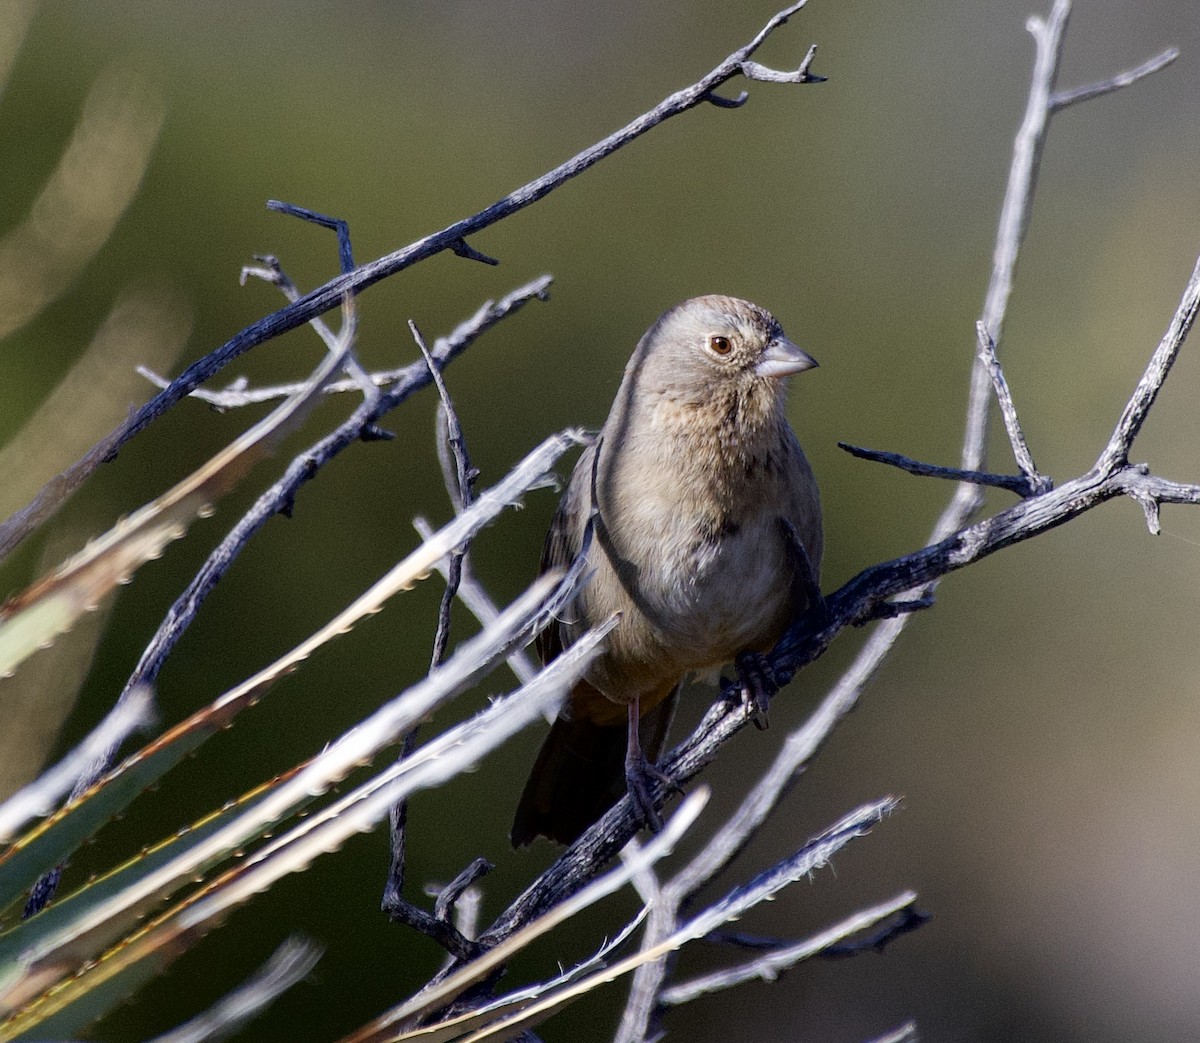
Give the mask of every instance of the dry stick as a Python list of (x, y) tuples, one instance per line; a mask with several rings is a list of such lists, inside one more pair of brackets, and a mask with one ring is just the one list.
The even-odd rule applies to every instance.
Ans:
[[(444, 340), (457, 340), (471, 331), (488, 329), (531, 296), (546, 301), (552, 278), (544, 275), (498, 301), (487, 300), (473, 316), (465, 320), (446, 338), (438, 338), (432, 350), (435, 357), (442, 357)], [(219, 391), (196, 389), (190, 395), (222, 412), (233, 409), (287, 398), (297, 393), (304, 385), (295, 382), (252, 388), (241, 378)], [(366, 376), (376, 388), (384, 388), (411, 379), (414, 369), (428, 373), (420, 364), (407, 364), (401, 367), (371, 372)], [(242, 275), (252, 275), (283, 288), (278, 279), (288, 279), (273, 256), (259, 256), (262, 267), (245, 267)], [(331, 381), (322, 391), (329, 395), (362, 390), (359, 380)], [(145, 367), (139, 365), (138, 372), (157, 386), (165, 388), (171, 382)], [(320, 332), (327, 327), (319, 320), (313, 320), (312, 325)]]
[[(668, 119), (708, 102), (726, 108), (730, 103), (713, 92), (740, 74), (748, 79), (808, 84), (822, 80), (808, 71), (816, 51), (811, 47), (799, 68), (790, 74), (768, 69), (749, 60), (769, 35), (805, 6), (807, 0), (799, 0), (773, 16), (751, 42), (737, 50), (699, 80), (672, 94), (625, 126), (545, 174), (510, 193), (487, 208), (419, 240), (335, 278), (286, 307), (244, 329), (220, 347), (192, 364), (170, 384), (104, 439), (108, 457), (184, 397), (243, 353), (336, 307), (346, 294), (357, 294), (368, 287), (442, 251), (449, 250), (463, 256), (480, 258), (466, 243), (466, 237), (487, 228), (531, 204)], [(61, 503), (51, 504), (53, 480), (22, 510), (0, 526), (0, 559), (34, 530), (33, 518), (43, 519)], [(746, 99), (744, 93), (731, 103), (738, 106)]]
[[(427, 912), (403, 897), (406, 856), (407, 801), (401, 801), (389, 811), (390, 863), (380, 907), (393, 921), (406, 924), (434, 938), (454, 957), (461, 958), (476, 951), (473, 943), (450, 920), (458, 897), (478, 879), (495, 867), (485, 859), (477, 858), (439, 894), (432, 918)], [(447, 387), (416, 324), (409, 320), (410, 331), (426, 363), (439, 394), (437, 449), (444, 479), (453, 509), (457, 515), (471, 505), (473, 485), (478, 473), (470, 464), (460, 423)], [(444, 661), (449, 639), (451, 611), (460, 582), (467, 545), (452, 552), (447, 563), (446, 585), (440, 603), (430, 667), (435, 670)], [(415, 727), (405, 734), (398, 760), (409, 757), (415, 748), (419, 728)]]
[[(963, 486), (939, 521), (927, 549), (866, 570), (827, 600), (828, 621), (815, 633), (799, 620), (772, 655), (772, 664), (785, 681), (801, 666), (819, 656), (842, 628), (877, 617), (888, 598), (918, 589), (917, 604), (925, 604), (939, 578), (1001, 548), (1044, 532), (1115, 496), (1128, 495), (1151, 501), (1200, 503), (1200, 487), (1168, 482), (1139, 468), (1123, 467), (1103, 474), (1092, 472), (1058, 489), (1035, 496), (974, 526), (960, 528), (981, 500), (978, 490)], [(981, 321), (999, 338), (1043, 145), (1068, 4), (1058, 0), (1049, 23), (1030, 21), (1038, 51), (1027, 112), (1014, 146), (1014, 158), (999, 228), (993, 271)], [(730, 831), (730, 838), (743, 837), (714, 861), (723, 861), (737, 851), (781, 793), (851, 707), (905, 626), (903, 614), (882, 624), (812, 718), (790, 738), (774, 767), (748, 803), (745, 823)], [(574, 891), (622, 847), (640, 826), (627, 798), (622, 800), (521, 894), (481, 938), (482, 943), (495, 942)], [(662, 766), (679, 783), (691, 779), (746, 722), (737, 693), (727, 690), (689, 738), (672, 751)], [(979, 472), (985, 444), (990, 381), (986, 368), (978, 362), (973, 373), (962, 469)], [(1200, 279), (1193, 276), (1167, 338), (1176, 353), (1200, 299)], [(1152, 365), (1160, 386), (1173, 353), (1161, 347)], [(1140, 384), (1136, 399), (1145, 398)]]
[[(333, 230), (337, 235), (339, 250), (339, 270), (344, 276), (354, 270), (353, 253), (348, 224), (344, 219), (335, 218), (295, 205), (270, 199), (267, 204), (269, 209)], [(360, 363), (352, 348), (347, 352), (344, 371), (362, 392), (366, 400), (372, 401), (378, 396), (378, 389)], [(270, 279), (284, 294), (294, 304), (301, 296), (295, 284), (282, 270), (276, 260), (274, 269), (280, 278)], [(315, 318), (309, 321), (331, 352), (337, 350), (338, 338), (321, 319)], [(243, 267), (241, 280), (244, 285), (247, 269)]]
[[(668, 1006), (681, 1005), (705, 994), (726, 989), (754, 979), (773, 981), (797, 963), (818, 956), (844, 956), (861, 951), (879, 951), (900, 934), (912, 929), (914, 922), (924, 922), (924, 917), (913, 909), (917, 896), (911, 892), (905, 892), (890, 900), (857, 912), (810, 938), (794, 943), (774, 942), (763, 955), (749, 962), (699, 977), (663, 990), (660, 1002)], [(853, 938), (884, 921), (890, 921), (884, 928), (865, 940)]]
[[(437, 388), (440, 401), (438, 413), (439, 437), (437, 441), (438, 455), (449, 497), (455, 513), (460, 513), (471, 505), (473, 485), (479, 474), (470, 463), (461, 426), (447, 387), (416, 325), (410, 320), (409, 327), (430, 371)], [(439, 608), (438, 620), (431, 663), (431, 668), (439, 665), (444, 658), (449, 636), (451, 608), (461, 580), (462, 564), (469, 549), (465, 545), (454, 552), (449, 559), (447, 582)]]
[(968, 470), (931, 464), (913, 459), (897, 453), (875, 450), (840, 441), (836, 444), (841, 449), (858, 458), (886, 464), (920, 477), (935, 477), (948, 480), (1002, 488), (1023, 497), (1034, 495), (1041, 490), (1034, 488), (1027, 477)]
[(1010, 443), (1014, 458), (1032, 494), (1046, 492), (1053, 488), (1053, 481), (1038, 472), (1018, 417), (1011, 393), (997, 355), (995, 342), (983, 322), (976, 322), (978, 350), (978, 358), (987, 369)]

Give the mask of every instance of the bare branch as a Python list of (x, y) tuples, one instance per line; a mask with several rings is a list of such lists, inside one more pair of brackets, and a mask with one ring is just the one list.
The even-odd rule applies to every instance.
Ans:
[[(444, 427), (444, 437), (438, 437), (438, 453), (451, 502), (457, 514), (471, 505), (472, 486), (479, 473), (471, 466), (467, 453), (464, 436), (446, 384), (416, 324), (410, 319), (409, 327), (413, 337), (425, 360), (439, 395), (439, 429)], [(449, 637), (450, 611), (461, 578), (462, 562), (468, 550), (465, 545), (450, 556), (447, 582), (440, 605), (431, 666), (436, 667), (444, 658)]]
[[(1056, 0), (1048, 22), (1032, 17), (1026, 22), (1037, 49), (1025, 115), (1014, 142), (1012, 163), (1001, 212), (993, 258), (993, 268), (980, 319), (997, 346), (1001, 343), (1004, 320), (1013, 284), (1018, 256), (1026, 231), (1051, 112), (1050, 98), (1056, 81), (1070, 5), (1069, 0)], [(986, 457), (990, 379), (986, 367), (978, 359), (972, 369), (961, 465), (967, 470), (980, 470)], [(983, 502), (979, 490), (963, 485), (935, 527), (934, 541), (961, 525)]]
[[(300, 207), (270, 199), (267, 204), (268, 208), (336, 231), (338, 240), (340, 270), (344, 274), (354, 269), (352, 246), (347, 222)], [(266, 269), (243, 267), (241, 277), (243, 286), (248, 275), (256, 275), (277, 286), (292, 303), (299, 299), (300, 293), (294, 282), (284, 272), (277, 258), (270, 256), (259, 257)], [(376, 387), (358, 360), (352, 350), (347, 356), (344, 370), (367, 400), (374, 400), (378, 393)], [(323, 339), (329, 351), (333, 351), (339, 339), (320, 318), (313, 318), (309, 323)], [(346, 294), (346, 302), (352, 300), (353, 294)]]
[(995, 343), (983, 322), (978, 322), (976, 326), (980, 358), (989, 374), (1017, 465), (1026, 479), (1031, 493), (1045, 492), (1052, 488), (1052, 482), (1038, 472), (1020, 424), (1009, 388), (996, 353)]
[[(544, 275), (512, 291), (498, 301), (486, 301), (473, 316), (461, 323), (447, 337), (436, 339), (431, 352), (441, 365), (473, 343), (480, 335), (533, 299), (547, 301), (552, 276)], [(302, 385), (292, 383), (260, 388), (248, 388), (244, 379), (239, 379), (220, 391), (197, 389), (189, 394), (219, 410), (227, 410), (289, 397)], [(408, 382), (418, 376), (428, 377), (428, 369), (421, 361), (398, 368), (371, 373), (370, 380), (378, 387), (383, 388)], [(274, 284), (277, 274), (286, 279), (275, 258), (266, 256), (258, 258), (264, 265), (260, 268), (243, 268), (243, 274), (256, 276)], [(332, 381), (324, 390), (328, 394), (362, 390), (358, 380)], [(144, 367), (138, 367), (138, 373), (161, 388), (169, 387), (170, 381)], [(326, 325), (321, 324), (325, 331), (332, 336)]]
[(1035, 491), (1027, 477), (968, 470), (925, 463), (896, 453), (870, 449), (839, 441), (838, 447), (858, 458), (886, 464), (918, 476), (939, 478), (1006, 489), (1023, 497), (1034, 495)]
[[(774, 947), (753, 961), (697, 978), (663, 990), (658, 1001), (667, 1006), (677, 1006), (709, 993), (726, 989), (751, 980), (775, 981), (780, 974), (806, 959), (825, 954), (857, 935), (912, 908), (918, 898), (913, 892), (906, 892), (888, 901), (859, 911), (812, 937), (796, 943)], [(875, 941), (871, 948), (877, 948), (895, 936), (895, 930), (889, 930), (885, 939)]]
[(339, 269), (344, 275), (354, 269), (353, 253), (348, 224), (345, 220), (331, 217), (303, 207), (277, 200), (267, 200), (268, 209), (304, 220), (335, 231), (338, 239), (339, 251)]
[(763, 82), (804, 84), (808, 83), (825, 82), (825, 77), (814, 76), (808, 71), (816, 54), (816, 47), (814, 44), (809, 50), (804, 61), (794, 72), (776, 70), (748, 60), (742, 63), (741, 70), (744, 76), (748, 79)]
[(1126, 462), (1133, 442), (1140, 430), (1195, 320), (1200, 304), (1200, 259), (1198, 259), (1173, 318), (1124, 410), (1110, 439), (1095, 467), (1100, 470), (1108, 470)]
[[(449, 922), (449, 912), (459, 893), (493, 867), (483, 859), (477, 859), (456, 879), (439, 899), (432, 918), (404, 897), (403, 890), (405, 871), (408, 806), (402, 802), (390, 810), (389, 819), (391, 857), (381, 906), (394, 921), (407, 923), (428, 934), (435, 934), (439, 923), (442, 929), (439, 941), (453, 957), (466, 958), (477, 950)], [(425, 361), (439, 394), (437, 450), (448, 493), (456, 514), (460, 514), (471, 505), (473, 483), (478, 474), (470, 464), (460, 423), (447, 387), (416, 324), (409, 320), (410, 331)], [(468, 545), (464, 544), (449, 555), (446, 571), (446, 584), (440, 602), (430, 668), (435, 669), (444, 661), (449, 640), (452, 604), (460, 583)], [(418, 726), (405, 735), (399, 760), (410, 756), (415, 746)]]
[(1131, 85), (1173, 63), (1179, 56), (1180, 50), (1172, 46), (1158, 55), (1131, 69), (1123, 71), (1112, 77), (1094, 84), (1054, 93), (1050, 100), (1053, 111), (1058, 111), (1076, 103), (1093, 99)]
[[(457, 595), (463, 603), (475, 616), (480, 623), (486, 626), (497, 616), (499, 611), (485, 589), (472, 572), (468, 558), (463, 561)], [(508, 665), (516, 677), (523, 682), (528, 682), (539, 670), (525, 650), (516, 650), (508, 659)], [(428, 522), (422, 518), (415, 518), (414, 526), (422, 538), (427, 538), (433, 531)], [(448, 559), (442, 559), (436, 566), (443, 576), (448, 576), (449, 567)]]
[(438, 919), (447, 920), (461, 897), (471, 886), (495, 867), (492, 863), (483, 858), (477, 858), (452, 881), (438, 892), (434, 910), (434, 914)]

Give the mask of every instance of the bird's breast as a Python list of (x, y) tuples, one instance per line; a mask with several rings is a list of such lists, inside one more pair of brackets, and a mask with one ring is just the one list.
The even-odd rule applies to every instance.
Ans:
[(773, 642), (787, 617), (790, 575), (775, 513), (754, 512), (735, 519), (725, 516), (716, 523), (706, 518), (684, 534), (664, 553), (657, 577), (658, 600), (662, 608), (662, 624), (679, 647), (690, 648), (691, 670), (719, 665), (746, 648), (764, 648)]
[(769, 647), (785, 625), (789, 610), (790, 566), (778, 525), (779, 508), (770, 496), (753, 497), (739, 510), (695, 499), (676, 487), (673, 495), (647, 494), (636, 507), (622, 511), (609, 545), (623, 574), (623, 583), (640, 618), (651, 630), (663, 654), (684, 671), (707, 669), (731, 660), (740, 650)]

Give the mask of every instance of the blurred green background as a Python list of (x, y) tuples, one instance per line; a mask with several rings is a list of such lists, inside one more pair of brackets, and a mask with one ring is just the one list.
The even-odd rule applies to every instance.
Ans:
[[(667, 1024), (676, 1039), (863, 1040), (913, 1016), (928, 1040), (1193, 1040), (1200, 1037), (1200, 719), (1197, 630), (1200, 513), (1167, 508), (1161, 538), (1149, 537), (1137, 506), (1121, 501), (951, 578), (727, 882), (743, 880), (864, 799), (901, 794), (904, 810), (743, 927), (799, 937), (910, 886), (934, 920), (879, 955), (817, 964), (677, 1011)], [(667, 305), (700, 292), (733, 292), (767, 305), (822, 366), (794, 383), (790, 414), (819, 474), (826, 504), (828, 590), (869, 564), (918, 547), (952, 488), (846, 457), (838, 439), (957, 463), (966, 380), (1013, 136), (1023, 109), (1033, 49), (1023, 24), (1046, 0), (813, 3), (758, 55), (785, 68), (815, 40), (824, 86), (753, 85), (743, 110), (700, 109), (679, 117), (474, 242), (499, 268), (439, 256), (362, 296), (359, 355), (377, 369), (415, 358), (405, 319), (434, 336), (533, 275), (553, 273), (552, 299), (508, 320), (446, 373), (485, 485), (546, 434), (569, 424), (599, 425), (636, 338)], [(0, 229), (19, 225), (55, 164), (97, 78), (134, 75), (165, 116), (141, 189), (108, 242), (54, 303), (2, 345), (0, 443), (17, 433), (125, 294), (155, 301), (160, 326), (186, 339), (171, 374), (281, 303), (272, 287), (236, 280), (253, 253), (274, 252), (304, 289), (336, 273), (334, 236), (264, 209), (271, 197), (346, 218), (362, 262), (484, 207), (697, 78), (756, 32), (775, 9), (770, 2), (439, 0), (154, 3), (143, 0), (58, 0), (35, 11), (0, 106)], [(1126, 92), (1064, 112), (1054, 121), (1003, 346), (1008, 376), (1039, 466), (1063, 480), (1093, 461), (1175, 307), (1200, 245), (1200, 30), (1194, 0), (1079, 0), (1067, 41), (1062, 86), (1103, 78), (1174, 43), (1184, 49), (1177, 65)], [(389, 420), (397, 440), (352, 448), (301, 493), (294, 520), (273, 519), (214, 593), (160, 678), (162, 720), (173, 723), (308, 634), (414, 545), (413, 515), (448, 516), (432, 446), (433, 397), (425, 391)], [(97, 1040), (144, 1039), (210, 1003), (294, 930), (328, 947), (314, 975), (244, 1035), (255, 1040), (332, 1039), (380, 1011), (435, 971), (441, 953), (378, 913), (387, 842), (376, 832), (263, 895), (95, 1031)], [(309, 754), (425, 671), (439, 589), (432, 580), (323, 652), (111, 829), (70, 869), (70, 883)], [(487, 920), (554, 854), (547, 845), (512, 854), (506, 827), (539, 736), (531, 731), (456, 784), (413, 803), (410, 882), (446, 881), (480, 853), (499, 865), (484, 887)], [(49, 754), (77, 739), (111, 703), (163, 612), (219, 538), (290, 457), (286, 451), (117, 597), (79, 701)], [(162, 491), (262, 414), (181, 404), (94, 477), (60, 522), (69, 546)], [(849, 634), (775, 703), (768, 733), (744, 732), (709, 773), (717, 797), (704, 822), (729, 808), (853, 655), (862, 635)], [(1189, 345), (1133, 454), (1169, 478), (1200, 480), (1196, 345)], [(541, 491), (478, 541), (475, 567), (499, 601), (510, 599), (533, 574), (555, 497)], [(323, 350), (303, 329), (242, 358), (217, 381), (299, 379)], [(546, 1025), (548, 1041), (609, 1038), (625, 991), (618, 984)], [(20, 589), (56, 551), (53, 532), (32, 541), (4, 565), (4, 593)], [(627, 895), (589, 918), (570, 944), (590, 948), (633, 906)], [(353, 407), (347, 398), (323, 406), (289, 448), (302, 448)], [(106, 422), (61, 434), (96, 437), (150, 388), (132, 381)], [(549, 941), (509, 979), (549, 972), (564, 953)], [(464, 714), (509, 682), (500, 674), (446, 716)], [(737, 956), (704, 948), (684, 955), (685, 971)], [(31, 674), (0, 683), (15, 704)], [(1005, 444), (995, 442), (994, 467), (1010, 468)], [(0, 5), (15, 26), (22, 4)]]

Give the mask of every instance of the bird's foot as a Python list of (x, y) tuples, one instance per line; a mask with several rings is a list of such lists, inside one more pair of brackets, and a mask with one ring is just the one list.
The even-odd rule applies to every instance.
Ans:
[(652, 762), (644, 754), (639, 757), (626, 757), (625, 774), (628, 793), (633, 803), (646, 825), (652, 832), (657, 833), (661, 831), (663, 824), (653, 792), (654, 783), (658, 783), (666, 787), (668, 791), (683, 792), (679, 784), (669, 775)]
[(739, 679), (742, 701), (747, 717), (751, 718), (758, 730), (765, 730), (768, 726), (768, 713), (770, 701), (779, 688), (769, 660), (763, 653), (748, 651), (739, 654), (735, 660), (735, 666)]

